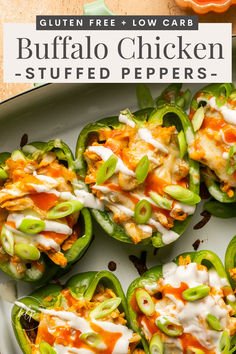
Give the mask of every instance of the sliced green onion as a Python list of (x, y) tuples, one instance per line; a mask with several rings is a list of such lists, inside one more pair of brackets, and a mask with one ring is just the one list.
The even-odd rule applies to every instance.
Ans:
[(183, 291), (182, 296), (184, 300), (189, 301), (195, 301), (203, 298), (210, 294), (210, 287), (206, 285), (200, 285), (195, 287), (187, 289), (188, 290)]
[(90, 317), (95, 319), (99, 319), (109, 315), (111, 313), (119, 306), (121, 302), (121, 298), (117, 297), (116, 297), (114, 298), (113, 298), (106, 300), (100, 304), (94, 309), (90, 312)]
[(83, 208), (83, 204), (80, 202), (76, 200), (70, 200), (72, 201), (68, 201), (61, 203), (60, 203), (53, 208), (48, 212), (47, 217), (49, 219), (57, 219), (65, 217), (71, 214), (79, 211)]
[(236, 145), (235, 145), (231, 146), (231, 147), (229, 151), (229, 156), (227, 160), (226, 171), (228, 175), (232, 175), (236, 169), (236, 162), (233, 166), (229, 166), (231, 165), (231, 160), (234, 155), (235, 155), (236, 151)]
[(227, 101), (230, 95), (232, 88), (231, 84), (227, 83), (225, 84), (221, 84), (218, 89), (217, 91), (216, 98), (216, 103), (219, 107), (224, 105)]
[(230, 337), (226, 329), (222, 334), (219, 345), (219, 349), (222, 354), (228, 354), (230, 349)]
[(0, 179), (7, 179), (8, 177), (8, 175), (3, 168), (0, 168)]
[(166, 198), (162, 197), (162, 196), (155, 192), (150, 192), (149, 195), (152, 200), (159, 206), (164, 209), (171, 210), (172, 208), (172, 202)]
[(178, 142), (180, 151), (180, 158), (183, 159), (187, 152), (187, 144), (183, 130), (181, 131), (180, 132), (177, 137), (178, 138)]
[(195, 132), (199, 130), (202, 125), (205, 115), (205, 112), (204, 107), (200, 106), (194, 114), (192, 121), (193, 128)]
[(136, 92), (138, 102), (140, 109), (148, 108), (150, 107), (154, 107), (154, 101), (151, 94), (150, 90), (146, 84), (140, 83), (142, 84), (138, 84)]
[(26, 219), (22, 220), (21, 225), (20, 223), (19, 229), (21, 232), (31, 234), (35, 234), (39, 233), (44, 230), (46, 225), (44, 221), (35, 219), (27, 218), (29, 219)]
[(147, 176), (149, 171), (149, 167), (150, 163), (147, 155), (144, 155), (139, 162), (136, 168), (135, 172), (138, 183), (140, 184), (144, 182)]
[(183, 329), (180, 323), (174, 318), (170, 316), (161, 316), (156, 319), (156, 324), (159, 329), (167, 335), (172, 337), (176, 337), (181, 335), (183, 333)]
[(39, 259), (40, 257), (40, 251), (34, 246), (27, 244), (17, 244), (14, 249), (16, 254), (21, 258), (24, 259), (35, 261)]
[(221, 331), (222, 329), (222, 327), (219, 320), (213, 315), (212, 314), (208, 314), (206, 318), (206, 319), (208, 323), (211, 328), (217, 331)]
[(184, 109), (185, 103), (185, 101), (183, 97), (181, 96), (177, 99), (176, 104), (176, 105), (183, 109)]
[(97, 1), (86, 4), (83, 7), (83, 15), (100, 15), (114, 15), (114, 13), (109, 10), (104, 1), (105, 0), (97, 0)]
[(153, 301), (151, 297), (147, 291), (143, 289), (138, 289), (135, 293), (135, 297), (139, 308), (145, 315), (150, 316), (154, 314), (155, 310), (155, 306)]
[(14, 255), (14, 237), (12, 232), (5, 227), (7, 226), (3, 226), (1, 232), (0, 239), (1, 237), (1, 244), (5, 252), (12, 256)]
[(175, 199), (185, 204), (194, 205), (200, 202), (201, 200), (201, 198), (197, 194), (193, 192), (188, 189), (178, 185), (170, 185), (164, 188), (164, 192), (166, 193)]
[(24, 154), (19, 150), (14, 150), (16, 151), (13, 151), (11, 155), (11, 159), (14, 161), (21, 160), (26, 160), (26, 158)]
[(97, 333), (93, 332), (89, 332), (87, 333), (83, 333), (80, 337), (81, 340), (88, 345), (95, 348), (98, 348), (101, 343), (102, 343), (102, 339), (100, 335)]
[(49, 343), (45, 342), (41, 342), (39, 346), (39, 348), (40, 354), (56, 354), (56, 352)]
[(187, 350), (187, 354), (204, 354), (206, 353), (202, 350), (198, 348), (193, 347), (189, 347)]
[(190, 103), (191, 99), (191, 92), (188, 88), (178, 99), (177, 97), (175, 104), (180, 107), (184, 110), (186, 110), (188, 107)]
[(103, 163), (103, 164), (99, 169), (97, 175), (96, 182), (98, 185), (102, 184), (112, 176), (115, 172), (118, 159), (115, 155), (111, 155), (108, 159), (108, 160)]
[(228, 354), (235, 354), (236, 350), (236, 346), (234, 346), (234, 348), (233, 346), (231, 350), (230, 348), (230, 352), (229, 350)]
[(231, 100), (236, 100), (236, 90), (232, 91), (229, 97)]
[(152, 210), (151, 204), (147, 200), (143, 199), (144, 200), (139, 201), (135, 207), (134, 214), (134, 218), (137, 224), (144, 224), (150, 219)]
[(164, 352), (164, 345), (159, 335), (158, 334), (154, 334), (151, 340), (149, 347), (150, 354), (163, 354)]

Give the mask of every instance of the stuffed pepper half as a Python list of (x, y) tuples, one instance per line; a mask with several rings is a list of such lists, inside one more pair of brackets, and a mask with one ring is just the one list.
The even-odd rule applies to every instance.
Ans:
[(119, 354), (134, 353), (142, 354), (142, 350), (134, 351), (140, 340), (140, 336), (136, 334), (128, 328), (127, 316), (127, 306), (125, 297), (119, 281), (112, 273), (105, 271), (99, 272), (89, 272), (74, 276), (68, 281), (64, 288), (54, 285), (49, 285), (38, 290), (29, 296), (16, 302), (12, 312), (12, 321), (14, 330), (18, 341), (23, 353), (28, 354), (47, 354), (92, 353), (108, 354), (115, 353)]
[(145, 109), (132, 114), (128, 110), (122, 111), (118, 117), (106, 118), (86, 126), (80, 134), (77, 145), (77, 158), (81, 168), (79, 169), (80, 178), (84, 178), (85, 184), (92, 195), (92, 200), (88, 193), (87, 201), (92, 209), (92, 213), (98, 222), (109, 235), (121, 241), (131, 243), (151, 243), (156, 247), (160, 247), (175, 241), (185, 230), (200, 198), (198, 194), (199, 184), (199, 174), (198, 163), (190, 159), (187, 152), (187, 143), (193, 136), (192, 128), (188, 117), (179, 107), (167, 104), (156, 109)]
[(72, 154), (68, 146), (57, 140), (46, 143), (39, 142), (24, 146), (21, 151), (17, 150), (10, 154), (6, 153), (0, 154), (0, 232), (0, 269), (12, 277), (25, 281), (46, 281), (53, 276), (61, 269), (65, 270), (81, 257), (90, 243), (92, 235), (92, 229), (90, 213), (87, 209), (83, 209), (83, 205), (76, 196), (77, 181)]
[(173, 262), (160, 266), (151, 269), (131, 284), (128, 290), (128, 305), (133, 329), (141, 334), (146, 353), (176, 353), (203, 354), (226, 353), (233, 353), (236, 348), (233, 338), (236, 332), (236, 320), (234, 316), (236, 308), (236, 300), (229, 282), (223, 265), (218, 257), (210, 251), (201, 251), (194, 253), (184, 254), (176, 258)]
[(213, 84), (206, 87), (196, 94), (192, 102), (190, 117), (195, 131), (195, 138), (189, 146), (190, 157), (195, 160), (200, 162), (203, 166), (202, 173), (205, 182), (211, 195), (220, 202), (225, 203), (229, 203), (236, 202), (236, 195), (235, 191), (236, 185), (236, 165), (235, 161), (236, 145), (236, 91), (231, 84)]
[(225, 267), (232, 285), (233, 289), (236, 289), (236, 236), (234, 236), (234, 237), (229, 244), (226, 251), (225, 260)]

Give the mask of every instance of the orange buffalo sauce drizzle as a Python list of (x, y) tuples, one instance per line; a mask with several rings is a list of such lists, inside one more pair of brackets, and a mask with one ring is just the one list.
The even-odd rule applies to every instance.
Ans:
[[(54, 322), (55, 324), (53, 317), (52, 319), (50, 315), (41, 314), (40, 317), (40, 322), (43, 321), (43, 325), (41, 323), (38, 328), (36, 343), (34, 344), (38, 345), (42, 342), (44, 341), (48, 343), (52, 346), (54, 346), (54, 344), (57, 344), (65, 346), (71, 346), (77, 348), (84, 348), (90, 350), (91, 350), (91, 348), (80, 340), (80, 338), (81, 332), (77, 330), (71, 328), (65, 325), (55, 326), (57, 325), (53, 326)], [(49, 327), (51, 326), (44, 324), (44, 323), (52, 322), (53, 329), (53, 333), (49, 333)]]
[[(131, 306), (133, 310), (137, 313), (137, 322), (142, 329), (144, 324), (152, 336), (157, 332), (162, 338), (165, 342), (166, 335), (156, 326), (155, 321), (158, 316), (157, 310), (152, 316), (147, 316), (141, 312), (139, 308), (134, 294), (131, 300)], [(209, 354), (214, 354), (215, 352), (207, 349), (201, 345), (195, 337), (191, 334), (187, 333), (183, 333), (179, 338), (184, 354), (189, 347), (194, 347), (203, 350), (204, 353)], [(176, 299), (181, 300), (186, 305), (186, 301), (182, 297), (182, 292), (189, 288), (187, 284), (182, 281), (179, 288), (175, 288), (168, 284), (162, 285), (160, 287), (160, 291), (163, 296), (170, 294), (174, 295)], [(152, 295), (152, 299), (155, 304), (159, 301)], [(204, 266), (199, 265), (199, 270), (204, 270)]]
[(97, 353), (110, 354), (112, 353), (118, 340), (121, 338), (122, 334), (120, 333), (107, 332), (97, 325), (93, 323), (90, 323), (90, 328), (91, 326), (92, 330), (99, 334), (104, 342), (107, 348), (104, 350), (100, 350), (96, 349), (96, 351)]
[(16, 229), (16, 223), (13, 221), (6, 221), (6, 223), (5, 224), (14, 229)]
[(207, 117), (205, 117), (201, 129), (211, 129), (212, 131), (219, 132), (221, 129), (224, 135), (224, 138), (227, 143), (235, 143), (236, 141), (236, 128), (232, 125), (225, 122), (223, 118)]
[(184, 352), (185, 354), (188, 348), (189, 350), (189, 347), (192, 347), (200, 349), (206, 354), (215, 354), (215, 351), (209, 350), (207, 349), (199, 343), (197, 339), (191, 334), (187, 333), (183, 333), (179, 338), (180, 342)]
[[(51, 333), (50, 333), (47, 325), (41, 324), (38, 328), (37, 338), (36, 341), (36, 345), (40, 344), (40, 342), (45, 341), (49, 343), (52, 347), (55, 344), (66, 346), (69, 346), (80, 349), (81, 348), (87, 349), (95, 353), (110, 354), (112, 353), (118, 340), (121, 338), (122, 334), (120, 333), (113, 333), (106, 331), (96, 324), (91, 322), (90, 326), (93, 331), (101, 335), (103, 341), (106, 346), (106, 349), (97, 349), (93, 348), (85, 343), (80, 339), (81, 331), (71, 328), (66, 325), (62, 326), (64, 325), (55, 326), (55, 330)], [(49, 321), (55, 321), (49, 315), (41, 314), (40, 317), (40, 322), (46, 317), (46, 324)]]
[(219, 4), (222, 4), (223, 5), (229, 1), (227, 0), (193, 0), (193, 2), (194, 2), (201, 5), (217, 4), (221, 5)]
[(171, 286), (172, 285), (166, 284), (163, 286), (161, 291), (162, 291), (163, 296), (166, 296), (168, 294), (174, 295), (175, 298), (179, 300), (183, 301), (184, 304), (186, 304), (186, 302), (182, 297), (182, 292), (189, 288), (187, 284), (183, 282), (182, 281), (180, 287), (176, 288)]
[(68, 235), (54, 232), (50, 231), (43, 231), (41, 232), (40, 233), (40, 234), (47, 238), (53, 239), (56, 243), (61, 244), (63, 243), (66, 238), (68, 238)]
[(58, 200), (58, 196), (52, 193), (38, 193), (34, 194), (30, 194), (29, 196), (37, 207), (42, 210), (48, 211), (50, 209), (55, 206), (55, 205)]
[(145, 181), (145, 194), (149, 196), (149, 192), (156, 192), (161, 195), (165, 194), (164, 193), (164, 191), (163, 191), (166, 186), (168, 186), (168, 183), (164, 182), (166, 181), (160, 178), (155, 174), (150, 172)]
[[(147, 197), (151, 191), (156, 192), (161, 195), (164, 195), (164, 188), (168, 186), (170, 184), (165, 181), (165, 180), (160, 178), (154, 173), (149, 173), (145, 181), (145, 193)], [(178, 181), (178, 185), (180, 185), (183, 187), (187, 188), (188, 186), (188, 178), (185, 178)]]

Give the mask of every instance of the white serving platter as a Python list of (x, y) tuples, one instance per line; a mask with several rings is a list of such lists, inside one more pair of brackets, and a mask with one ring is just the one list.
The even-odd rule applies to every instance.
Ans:
[[(54, 138), (62, 138), (74, 151), (78, 134), (85, 124), (106, 116), (118, 114), (120, 110), (128, 107), (133, 111), (137, 109), (136, 96), (136, 85), (132, 84), (55, 84), (43, 86), (4, 102), (0, 106), (0, 151), (11, 151), (18, 147), (23, 134), (27, 133), (30, 141), (40, 140), (45, 141)], [(202, 205), (199, 205), (195, 214), (186, 232), (176, 242), (161, 249), (154, 255), (154, 248), (129, 245), (117, 241), (107, 235), (95, 224), (94, 231), (95, 239), (84, 257), (76, 264), (71, 272), (61, 279), (62, 283), (76, 273), (94, 270), (107, 270), (109, 261), (114, 261), (117, 266), (115, 273), (120, 280), (125, 291), (133, 279), (139, 276), (133, 264), (129, 259), (129, 255), (140, 257), (141, 251), (147, 250), (147, 266), (149, 267), (172, 260), (177, 255), (185, 251), (193, 251), (194, 240), (201, 239), (199, 250), (208, 249), (217, 253), (223, 261), (226, 248), (231, 239), (236, 233), (236, 219), (219, 219), (212, 217), (208, 223), (200, 230), (194, 230), (193, 226), (201, 220)], [(11, 324), (11, 314), (12, 304), (1, 298), (2, 288), (0, 284), (0, 354), (20, 354), (21, 351), (15, 339)], [(30, 293), (35, 288), (28, 283), (17, 282), (17, 296), (21, 297)], [(152, 84), (150, 87), (154, 97), (158, 95), (166, 85)], [(4, 273), (0, 272), (0, 283), (12, 281)], [(203, 85), (184, 85), (192, 90), (193, 94)], [(234, 65), (234, 81), (236, 81), (236, 60), (234, 55), (233, 61)]]

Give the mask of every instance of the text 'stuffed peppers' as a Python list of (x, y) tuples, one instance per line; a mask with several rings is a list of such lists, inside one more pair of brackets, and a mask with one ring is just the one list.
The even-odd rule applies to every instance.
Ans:
[[(136, 334), (129, 329), (128, 313), (126, 299), (118, 279), (112, 273), (105, 271), (98, 272), (88, 272), (73, 276), (63, 287), (51, 284), (37, 290), (29, 296), (17, 301), (12, 311), (12, 321), (15, 334), (19, 344), (24, 354), (68, 352), (91, 352), (108, 354), (115, 353), (135, 353), (135, 348), (138, 344), (140, 340), (140, 336)], [(141, 349), (138, 353), (142, 353)]]
[(20, 150), (15, 150), (12, 154), (6, 153), (0, 154), (0, 242), (1, 249), (0, 258), (0, 269), (11, 277), (24, 281), (43, 283), (69, 270), (72, 265), (82, 256), (91, 242), (92, 234), (92, 226), (90, 214), (76, 194), (79, 188), (73, 156), (68, 146), (59, 140), (55, 140), (47, 143), (37, 142), (26, 145)]
[(141, 335), (144, 348), (146, 353), (154, 354), (155, 353), (176, 352), (180, 353), (185, 352), (202, 354), (207, 353), (233, 353), (236, 348), (235, 344), (236, 320), (235, 316), (236, 300), (223, 265), (219, 258), (213, 252), (207, 251), (185, 253), (177, 257), (173, 262), (152, 268), (130, 285), (127, 295), (128, 305), (132, 328)]
[[(120, 112), (119, 117), (106, 118), (87, 125), (80, 134), (77, 142), (76, 155), (79, 168), (79, 179), (84, 178), (84, 192), (86, 196), (86, 206), (91, 208), (92, 214), (104, 230), (111, 236), (123, 242), (138, 244), (151, 244), (156, 247), (160, 247), (175, 241), (185, 230), (195, 210), (196, 204), (200, 201), (199, 192), (199, 185), (200, 179), (198, 163), (189, 158), (186, 146), (194, 140), (194, 135), (190, 120), (181, 107), (164, 100), (165, 96), (155, 109), (151, 108), (143, 109), (133, 114), (127, 109)], [(142, 94), (143, 87), (139, 87), (138, 97)], [(185, 98), (181, 104), (185, 105)]]

